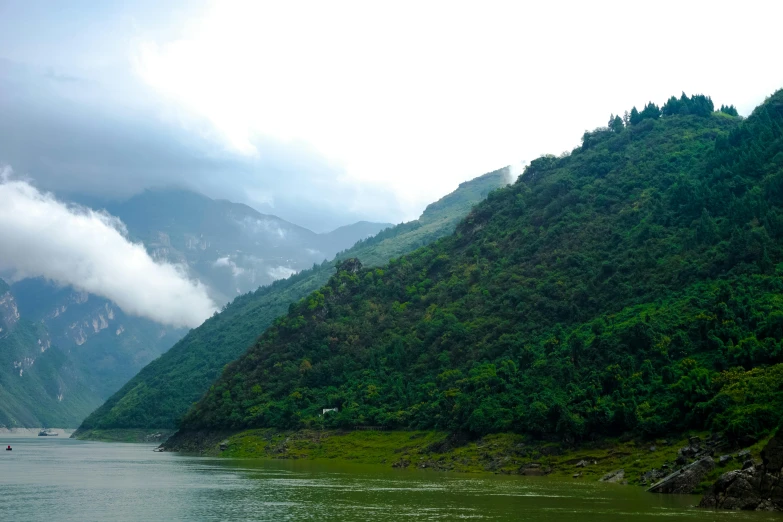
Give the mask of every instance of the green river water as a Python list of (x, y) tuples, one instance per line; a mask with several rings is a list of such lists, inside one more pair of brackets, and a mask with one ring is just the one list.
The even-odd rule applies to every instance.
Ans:
[(0, 452), (0, 521), (164, 520), (255, 520), (268, 521), (301, 520), (323, 521), (474, 520), (529, 521), (738, 521), (783, 520), (779, 514), (716, 512), (693, 508), (699, 497), (648, 494), (636, 487), (530, 477), (452, 474), (429, 471), (397, 470), (328, 462), (286, 461), (239, 461), (155, 453), (152, 445), (86, 442), (64, 438), (12, 437), (0, 435), (0, 445), (12, 444), (13, 450)]

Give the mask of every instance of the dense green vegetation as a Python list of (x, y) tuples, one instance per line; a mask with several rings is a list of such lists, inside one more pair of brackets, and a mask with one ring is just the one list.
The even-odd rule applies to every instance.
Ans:
[[(583, 136), (582, 144), (569, 155), (542, 157), (532, 162), (514, 186), (494, 192), (462, 221), (453, 235), (378, 268), (360, 268), (349, 262), (323, 287), (289, 308), (242, 358), (229, 365), (210, 391), (184, 418), (182, 429), (308, 428), (374, 425), (395, 428), (464, 431), (480, 434), (507, 431), (572, 440), (632, 432), (647, 436), (698, 428), (725, 430), (730, 436), (760, 435), (777, 425), (781, 415), (783, 345), (783, 94), (780, 90), (744, 121), (727, 110), (713, 112), (711, 99), (701, 96), (672, 98), (661, 111), (655, 103)], [(322, 407), (341, 410), (321, 415)]]
[[(85, 420), (76, 436), (82, 436), (86, 430), (124, 428), (173, 428), (192, 403), (199, 399), (219, 376), (224, 366), (241, 355), (271, 323), (275, 318), (285, 313), (290, 305), (325, 284), (334, 272), (334, 261), (325, 263), (237, 298), (222, 311), (191, 332), (162, 356), (147, 366)], [(490, 192), (508, 182), (504, 168), (462, 184), (457, 190), (429, 206), (418, 220), (392, 227), (340, 254), (337, 258), (358, 257), (368, 265), (380, 264), (449, 234), (473, 206)]]

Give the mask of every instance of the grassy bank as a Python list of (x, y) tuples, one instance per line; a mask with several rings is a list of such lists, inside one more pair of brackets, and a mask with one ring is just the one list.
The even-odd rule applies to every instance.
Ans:
[(78, 430), (71, 435), (71, 437), (79, 440), (83, 440), (107, 442), (150, 443), (162, 443), (174, 433), (174, 430), (168, 429), (92, 429), (88, 430)]
[[(303, 459), (330, 459), (365, 464), (471, 473), (492, 473), (559, 476), (571, 480), (599, 480), (604, 474), (624, 468), (627, 484), (646, 485), (642, 475), (652, 469), (675, 469), (678, 449), (689, 444), (687, 437), (645, 442), (610, 439), (568, 447), (555, 443), (532, 441), (517, 434), (496, 434), (469, 441), (445, 433), (432, 431), (312, 431), (284, 432), (273, 430), (248, 430), (239, 432), (177, 434), (166, 445), (168, 449), (232, 458)], [(705, 479), (702, 488), (726, 471), (737, 468), (742, 464), (734, 460), (723, 466), (719, 466)], [(764, 444), (760, 442), (750, 449), (756, 456)]]

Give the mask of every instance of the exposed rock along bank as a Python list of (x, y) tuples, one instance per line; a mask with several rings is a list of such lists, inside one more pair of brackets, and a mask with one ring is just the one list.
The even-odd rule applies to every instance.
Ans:
[(759, 464), (747, 460), (741, 469), (728, 472), (722, 475), (705, 494), (699, 505), (700, 507), (736, 510), (783, 511), (783, 435), (779, 434), (772, 438), (762, 452), (762, 460)]
[(716, 467), (713, 460), (710, 456), (706, 456), (668, 475), (661, 480), (646, 490), (655, 493), (687, 494), (693, 492), (705, 476)]

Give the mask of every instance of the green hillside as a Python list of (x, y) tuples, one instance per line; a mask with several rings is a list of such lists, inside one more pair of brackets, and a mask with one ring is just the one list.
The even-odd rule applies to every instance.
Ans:
[[(485, 433), (507, 431), (572, 440), (629, 432), (651, 435), (704, 427), (722, 430), (733, 436), (762, 433), (776, 426), (783, 411), (783, 170), (783, 91), (779, 91), (743, 121), (731, 106), (714, 113), (711, 99), (703, 96), (672, 98), (661, 108), (651, 103), (625, 120), (612, 117), (608, 127), (585, 133), (581, 145), (568, 154), (535, 159), (513, 186), (494, 192), (459, 224), (455, 234), (378, 268), (362, 268), (349, 262), (322, 288), (290, 308), (239, 361), (233, 362), (182, 422), (182, 429), (280, 428), (378, 426)], [(340, 409), (322, 416), (322, 407)]]
[[(84, 421), (76, 437), (84, 436), (89, 429), (173, 428), (192, 403), (199, 399), (219, 376), (224, 366), (241, 355), (271, 323), (275, 318), (285, 313), (290, 305), (325, 284), (334, 272), (334, 261), (320, 265), (237, 298), (220, 313), (192, 331), (162, 356), (148, 365)], [(491, 191), (505, 184), (508, 177), (503, 169), (461, 184), (457, 190), (427, 208), (418, 220), (388, 228), (372, 238), (361, 241), (337, 257), (358, 257), (369, 265), (380, 264), (451, 233), (458, 222)]]

